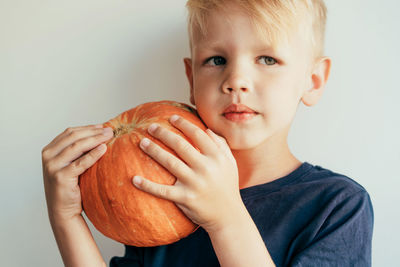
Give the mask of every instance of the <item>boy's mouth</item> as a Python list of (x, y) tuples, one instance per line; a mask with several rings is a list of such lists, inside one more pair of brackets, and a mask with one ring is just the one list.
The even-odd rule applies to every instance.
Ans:
[(242, 104), (231, 104), (224, 110), (223, 115), (225, 118), (233, 122), (244, 122), (251, 119), (252, 118), (258, 114), (259, 113), (250, 108)]
[(241, 104), (232, 104), (228, 106), (223, 112), (224, 115), (230, 113), (253, 113), (257, 114), (259, 113), (250, 108), (245, 105)]

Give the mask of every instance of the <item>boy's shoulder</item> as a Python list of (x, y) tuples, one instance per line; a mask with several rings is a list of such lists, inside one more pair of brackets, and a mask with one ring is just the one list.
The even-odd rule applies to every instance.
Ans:
[(281, 201), (285, 202), (289, 206), (296, 205), (294, 206), (302, 205), (306, 210), (312, 209), (329, 212), (337, 211), (341, 209), (351, 212), (358, 210), (368, 210), (368, 213), (372, 213), (372, 205), (370, 197), (365, 188), (353, 179), (346, 175), (323, 167), (306, 162), (302, 165), (304, 172), (295, 178), (289, 183), (278, 190), (277, 194), (280, 195)]
[(345, 195), (351, 195), (355, 194), (362, 193), (368, 194), (365, 188), (360, 184), (353, 179), (346, 175), (338, 172), (333, 171), (327, 168), (322, 167), (318, 165), (313, 165), (307, 162), (304, 164), (310, 165), (309, 170), (306, 175), (300, 178), (297, 182), (298, 185), (303, 185), (327, 190), (327, 191), (341, 193)]
[(344, 198), (356, 195), (364, 195), (368, 196), (368, 194), (364, 187), (353, 179), (345, 175), (317, 165), (314, 165), (306, 161), (302, 165), (289, 174), (272, 182), (240, 190), (244, 199), (252, 198), (265, 197), (271, 194), (278, 195), (287, 195), (290, 200), (295, 196), (298, 198), (307, 198), (311, 197), (315, 199), (319, 196), (329, 197), (334, 195), (337, 198)]

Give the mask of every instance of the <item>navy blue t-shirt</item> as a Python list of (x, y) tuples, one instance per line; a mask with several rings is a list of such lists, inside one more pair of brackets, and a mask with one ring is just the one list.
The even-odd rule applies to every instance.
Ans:
[[(289, 174), (271, 182), (246, 188), (240, 190), (242, 199), (258, 229), (276, 266), (371, 266), (371, 243), (373, 227), (373, 211), (370, 197), (363, 187), (348, 177), (331, 171), (327, 169), (304, 162), (301, 166)], [(124, 257), (113, 257), (110, 262), (111, 267), (143, 266), (150, 267), (160, 266), (165, 267), (212, 266), (220, 266), (207, 232), (201, 226), (197, 231), (173, 244), (155, 247), (141, 247), (125, 246), (126, 250)]]

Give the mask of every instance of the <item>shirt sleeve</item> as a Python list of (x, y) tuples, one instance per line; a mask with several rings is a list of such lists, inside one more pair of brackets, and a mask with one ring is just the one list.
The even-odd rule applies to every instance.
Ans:
[(374, 218), (372, 204), (369, 196), (366, 191), (361, 191), (341, 201), (340, 200), (321, 226), (314, 238), (305, 248), (294, 256), (289, 265), (298, 267), (303, 266), (371, 266), (371, 248), (373, 224)]

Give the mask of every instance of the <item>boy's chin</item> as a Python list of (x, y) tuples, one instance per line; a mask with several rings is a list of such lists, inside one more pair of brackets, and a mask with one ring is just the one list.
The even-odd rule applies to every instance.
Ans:
[(241, 139), (236, 138), (232, 138), (228, 137), (226, 140), (231, 150), (248, 150), (257, 147), (258, 144), (256, 140), (252, 140), (248, 138), (239, 138)]

